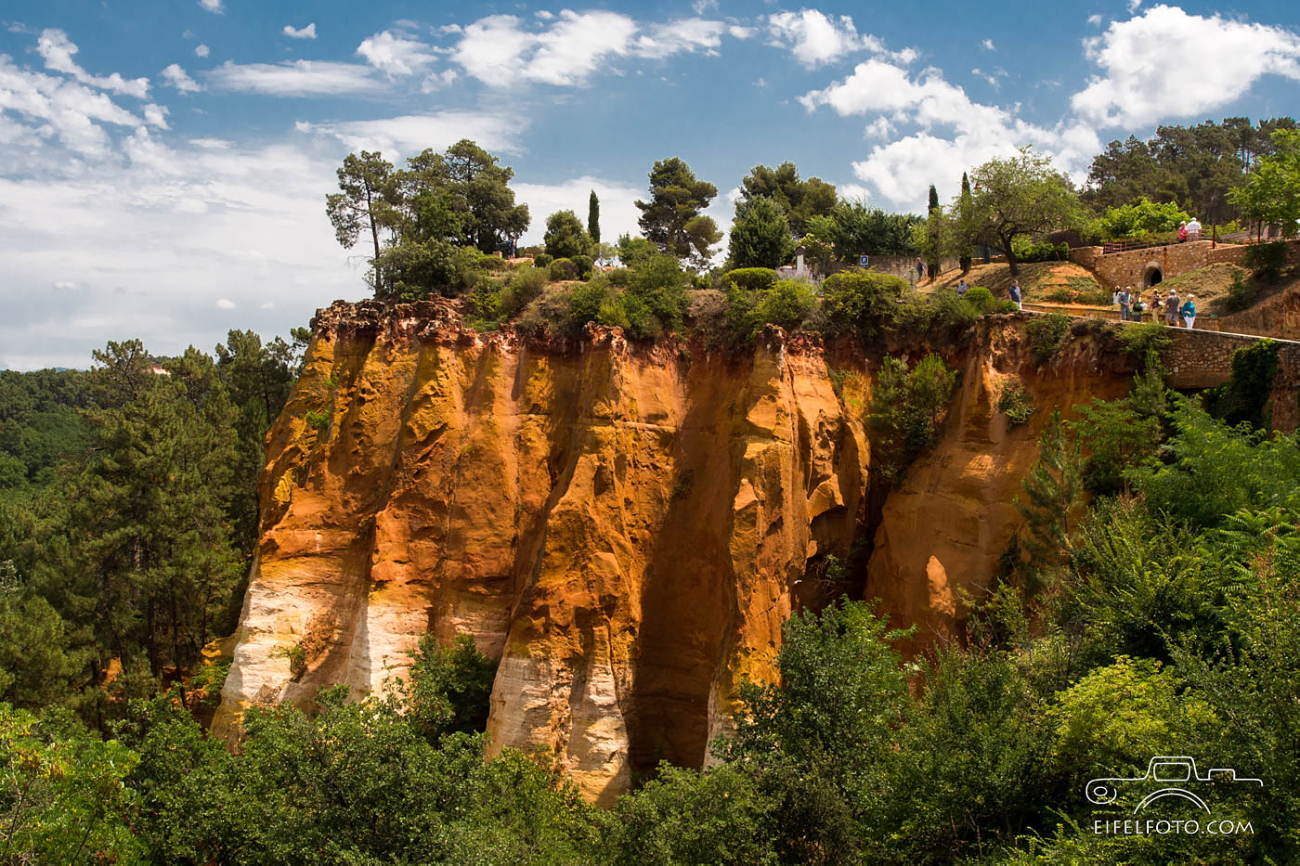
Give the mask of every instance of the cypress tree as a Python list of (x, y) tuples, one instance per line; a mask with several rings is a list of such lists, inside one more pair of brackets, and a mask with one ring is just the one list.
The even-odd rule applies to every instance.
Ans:
[(599, 202), (596, 192), (592, 190), (589, 197), (589, 204), (587, 222), (587, 232), (593, 242), (600, 243), (599, 212)]
[(929, 188), (928, 221), (926, 229), (926, 251), (927, 265), (932, 283), (936, 279), (940, 269), (941, 259), (943, 227), (942, 226), (943, 215), (936, 188), (932, 183)]
[(971, 238), (972, 228), (971, 223), (973, 215), (973, 202), (968, 173), (964, 172), (961, 183), (961, 192), (958, 211), (959, 261), (962, 274), (966, 274), (971, 268), (973, 261)]

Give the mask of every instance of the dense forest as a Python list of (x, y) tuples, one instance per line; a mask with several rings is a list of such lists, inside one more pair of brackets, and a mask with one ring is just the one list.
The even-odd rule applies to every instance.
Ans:
[[(908, 632), (878, 616), (872, 603), (848, 599), (796, 614), (786, 626), (777, 683), (744, 685), (735, 729), (711, 745), (716, 761), (705, 770), (660, 765), (609, 811), (588, 806), (546, 754), (486, 756), (485, 719), (496, 664), (467, 641), (420, 643), (409, 680), (383, 699), (326, 689), (310, 714), (288, 706), (249, 709), (245, 737), (234, 751), (204, 731), (226, 671), (203, 648), (234, 627), (257, 538), (256, 482), (267, 432), (297, 376), (308, 334), (270, 340), (235, 330), (214, 350), (157, 358), (136, 341), (107, 344), (89, 371), (0, 372), (0, 862), (300, 863), (304, 862), (595, 863), (1088, 862), (1296, 862), (1300, 847), (1300, 438), (1271, 432), (1269, 395), (1278, 370), (1278, 346), (1266, 340), (1236, 355), (1230, 383), (1195, 396), (1166, 388), (1161, 327), (1137, 325), (1112, 338), (1142, 365), (1127, 396), (1052, 415), (1019, 499), (1025, 530), (1004, 556), (998, 584), (971, 604), (965, 639), (902, 656)], [(548, 221), (547, 250), (514, 267), (485, 252), (516, 237), (527, 217), (504, 191), (512, 175), (470, 142), (396, 170), (372, 154), (345, 166), (329, 206), (342, 242), (373, 242), (372, 287), (387, 301), (453, 295), (475, 326), (568, 340), (592, 321), (622, 327), (632, 340), (673, 332), (723, 350), (747, 347), (768, 323), (858, 342), (880, 357), (875, 398), (862, 410), (887, 485), (932, 441), (957, 375), (934, 353), (911, 365), (885, 356), (893, 342), (955, 347), (978, 319), (1010, 308), (987, 291), (919, 293), (903, 279), (847, 270), (812, 287), (774, 272), (798, 239), (812, 257), (843, 260), (863, 250), (969, 256), (978, 214), (1023, 205), (1026, 189), (1062, 194), (1063, 213), (1101, 216), (1136, 207), (1163, 227), (1173, 202), (1224, 222), (1236, 213), (1213, 210), (1260, 165), (1283, 164), (1292, 124), (1225, 121), (1111, 145), (1081, 198), (1032, 153), (977, 168), (965, 194), (926, 218), (887, 214), (842, 199), (793, 167), (757, 167), (746, 180), (727, 268), (692, 267), (717, 233), (698, 213), (717, 192), (677, 159), (658, 164), (642, 207), (644, 236), (601, 246), (595, 194), (586, 225), (574, 215)], [(1161, 813), (1199, 832), (1131, 829), (1132, 802), (1090, 803), (1088, 780), (1141, 778), (1158, 755), (1188, 755), (1263, 785), (1221, 779), (1201, 786), (1214, 818), (1178, 803)], [(1045, 364), (1068, 338), (1072, 322), (1059, 314), (1026, 324), (1029, 345)], [(1218, 154), (1236, 173), (1215, 174), (1186, 154)], [(1010, 400), (998, 407), (1014, 423), (1043, 408)]]

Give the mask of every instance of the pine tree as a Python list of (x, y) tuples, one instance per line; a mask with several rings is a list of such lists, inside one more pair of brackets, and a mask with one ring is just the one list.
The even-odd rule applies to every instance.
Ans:
[(1055, 409), (1039, 440), (1039, 459), (1022, 483), (1026, 499), (1017, 498), (1014, 504), (1026, 521), (1029, 535), (1022, 544), (1033, 565), (1046, 566), (1060, 562), (1071, 549), (1071, 514), (1079, 508), (1083, 491), (1080, 450), (1077, 442), (1070, 442), (1059, 411)]
[(587, 221), (587, 233), (593, 242), (597, 244), (600, 242), (600, 237), (599, 217), (600, 213), (599, 200), (594, 189), (590, 191)]

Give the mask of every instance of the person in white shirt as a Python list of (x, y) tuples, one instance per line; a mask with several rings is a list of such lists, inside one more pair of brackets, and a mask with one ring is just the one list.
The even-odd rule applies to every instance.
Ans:
[(1198, 241), (1202, 227), (1198, 219), (1193, 217), (1186, 227), (1189, 241)]

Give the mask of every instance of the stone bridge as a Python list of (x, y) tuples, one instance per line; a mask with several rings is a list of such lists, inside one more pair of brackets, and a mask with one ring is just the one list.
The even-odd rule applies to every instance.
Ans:
[[(1176, 389), (1204, 389), (1222, 384), (1230, 378), (1232, 354), (1238, 349), (1247, 347), (1267, 338), (1242, 334), (1169, 328), (1173, 343), (1164, 359), (1170, 370), (1169, 384)], [(1272, 395), (1273, 423), (1277, 429), (1291, 431), (1300, 426), (1300, 342), (1276, 339), (1279, 349), (1279, 370)]]
[(1207, 240), (1202, 240), (1108, 254), (1103, 254), (1103, 247), (1079, 247), (1070, 251), (1070, 260), (1092, 271), (1104, 288), (1123, 287), (1148, 288), (1172, 277), (1218, 263), (1241, 264), (1248, 247), (1244, 245), (1222, 244)]

